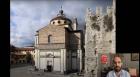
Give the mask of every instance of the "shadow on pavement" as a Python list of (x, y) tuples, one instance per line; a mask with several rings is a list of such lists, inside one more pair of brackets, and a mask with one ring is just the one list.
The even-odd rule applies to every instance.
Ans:
[(31, 64), (13, 64), (9, 66), (11, 67), (9, 68), (16, 68), (21, 67), (32, 66)]

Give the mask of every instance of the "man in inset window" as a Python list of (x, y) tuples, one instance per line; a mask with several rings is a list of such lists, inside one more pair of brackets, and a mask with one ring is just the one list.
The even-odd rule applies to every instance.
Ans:
[(107, 77), (130, 77), (130, 74), (126, 71), (122, 69), (122, 61), (120, 56), (119, 55), (115, 55), (113, 59), (113, 62), (114, 70), (110, 71), (107, 75)]

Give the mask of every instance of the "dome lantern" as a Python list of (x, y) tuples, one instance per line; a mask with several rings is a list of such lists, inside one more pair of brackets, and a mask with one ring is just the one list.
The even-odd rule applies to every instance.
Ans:
[(59, 10), (59, 14), (56, 15), (58, 16), (65, 16), (63, 10), (62, 11), (62, 7), (61, 5), (61, 10)]

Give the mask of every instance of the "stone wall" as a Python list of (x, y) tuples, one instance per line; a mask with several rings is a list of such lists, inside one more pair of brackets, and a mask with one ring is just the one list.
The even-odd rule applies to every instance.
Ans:
[(97, 75), (97, 71), (99, 66), (98, 65), (98, 58), (99, 60), (98, 55), (100, 53), (113, 53), (117, 52), (115, 50), (115, 30), (116, 32), (115, 27), (116, 25), (114, 21), (115, 21), (115, 14), (114, 9), (116, 8), (112, 7), (109, 7), (105, 10), (107, 10), (107, 14), (103, 15), (102, 14), (102, 10), (101, 6), (99, 9), (97, 6), (96, 11), (96, 13), (93, 13), (88, 7), (86, 14), (85, 20), (86, 22), (85, 39), (85, 77), (100, 77), (98, 76)]

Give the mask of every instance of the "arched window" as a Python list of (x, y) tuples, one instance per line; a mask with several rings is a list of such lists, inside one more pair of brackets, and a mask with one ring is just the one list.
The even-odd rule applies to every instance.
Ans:
[(48, 35), (48, 43), (49, 43), (53, 42), (51, 41), (52, 39), (52, 35)]

